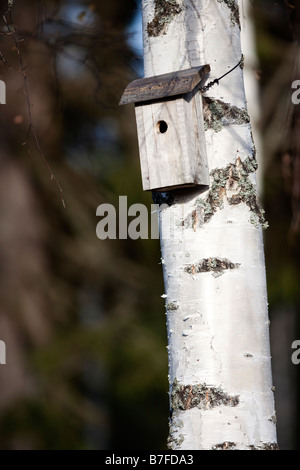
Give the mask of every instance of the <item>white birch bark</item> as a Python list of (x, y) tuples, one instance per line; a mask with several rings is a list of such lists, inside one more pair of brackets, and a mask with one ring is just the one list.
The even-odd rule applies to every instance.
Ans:
[(241, 45), (243, 53), (245, 57), (244, 75), (245, 91), (248, 112), (251, 119), (251, 126), (257, 152), (256, 157), (259, 165), (256, 173), (257, 187), (259, 196), (263, 195), (263, 181), (264, 165), (262, 139), (260, 129), (261, 109), (258, 80), (256, 75), (259, 68), (259, 64), (256, 51), (255, 30), (255, 26), (253, 20), (253, 4), (248, 0), (239, 0), (241, 31)]
[[(255, 172), (257, 168), (250, 125), (247, 118), (242, 68), (238, 67), (205, 94), (204, 110), (206, 127), (206, 142), (211, 181), (210, 187), (165, 193), (156, 198), (156, 202), (169, 204), (160, 212), (161, 251), (164, 274), (169, 356), (170, 404), (171, 409), (169, 447), (175, 449), (276, 449), (276, 431), (270, 355), (266, 281), (262, 232), (263, 214), (258, 205), (256, 193)], [(239, 62), (241, 54), (238, 8), (236, 1), (216, 0), (143, 0), (144, 54), (145, 77), (207, 64), (211, 66), (211, 80), (222, 75)]]

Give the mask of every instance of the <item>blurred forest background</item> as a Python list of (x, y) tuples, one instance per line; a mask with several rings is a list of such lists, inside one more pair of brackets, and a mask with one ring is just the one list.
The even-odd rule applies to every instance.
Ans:
[[(158, 240), (99, 240), (96, 235), (96, 208), (106, 201), (118, 207), (118, 195), (128, 195), (128, 205), (144, 202), (150, 209), (151, 195), (142, 191), (133, 106), (119, 107), (118, 103), (126, 85), (143, 73), (141, 42), (140, 0), (85, 1), (81, 0), (29, 0), (25, 2), (15, 0), (11, 12), (7, 12), (7, 1), (1, 1), (0, 58), (0, 79), (6, 83), (6, 105), (0, 105), (0, 338), (6, 343), (8, 364), (0, 366), (0, 449), (165, 449), (168, 430), (168, 391), (165, 311), (162, 296), (164, 292)], [(260, 105), (259, 129), (262, 137), (263, 204), (270, 227), (265, 233), (265, 246), (271, 326), (271, 337), (279, 445), (281, 449), (300, 449), (300, 410), (299, 405), (300, 367), (291, 363), (291, 343), (300, 337), (300, 284), (299, 253), (300, 216), (300, 106), (291, 104), (292, 82), (300, 77), (299, 50), (300, 4), (295, 0), (264, 0), (252, 2), (258, 61), (252, 71), (259, 85)]]

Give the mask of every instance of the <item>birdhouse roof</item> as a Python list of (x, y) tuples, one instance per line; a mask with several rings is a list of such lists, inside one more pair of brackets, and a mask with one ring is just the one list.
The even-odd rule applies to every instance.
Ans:
[(132, 103), (150, 101), (173, 96), (180, 95), (190, 92), (198, 85), (204, 76), (208, 74), (211, 66), (207, 65), (197, 67), (185, 70), (135, 80), (128, 85), (124, 92), (119, 105), (122, 105)]

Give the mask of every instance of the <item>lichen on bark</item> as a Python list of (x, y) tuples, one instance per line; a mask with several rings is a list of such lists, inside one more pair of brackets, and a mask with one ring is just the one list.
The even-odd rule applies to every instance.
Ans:
[(209, 191), (205, 198), (198, 197), (195, 202), (196, 207), (188, 217), (183, 221), (185, 227), (193, 225), (194, 229), (204, 223), (209, 222), (216, 212), (224, 207), (224, 199), (230, 205), (236, 205), (242, 203), (246, 204), (249, 208), (251, 213), (249, 220), (257, 229), (260, 226), (267, 229), (268, 225), (264, 217), (264, 210), (260, 208), (256, 187), (250, 180), (249, 175), (257, 170), (258, 165), (254, 156), (245, 158), (243, 161), (238, 157), (235, 162), (230, 164), (223, 168), (215, 169), (211, 171), (211, 182)]
[(176, 436), (175, 432), (170, 431), (167, 441), (167, 448), (175, 450), (173, 449), (179, 448), (184, 441), (184, 437), (182, 434), (178, 434), (178, 436)]
[(246, 109), (235, 106), (230, 105), (230, 104), (217, 99), (213, 99), (208, 97), (203, 97), (203, 106), (204, 126), (205, 130), (212, 129), (216, 132), (220, 132), (226, 126), (247, 124), (251, 121), (248, 113)]
[(167, 440), (167, 447), (174, 450), (175, 449), (180, 448), (184, 441), (184, 437), (181, 431), (183, 427), (183, 422), (180, 418), (179, 414), (175, 412), (174, 413), (172, 409), (170, 410), (169, 429), (169, 434)]
[(148, 23), (147, 28), (147, 32), (150, 37), (156, 37), (162, 35), (166, 33), (169, 25), (177, 14), (181, 13), (182, 9), (181, 5), (175, 0), (155, 0), (155, 8), (154, 17), (152, 21)]

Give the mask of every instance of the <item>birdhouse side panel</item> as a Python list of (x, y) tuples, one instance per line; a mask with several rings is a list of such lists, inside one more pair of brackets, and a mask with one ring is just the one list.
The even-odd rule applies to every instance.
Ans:
[(150, 152), (150, 148), (147, 149), (146, 132), (144, 123), (146, 116), (143, 115), (147, 113), (145, 113), (142, 105), (139, 104), (135, 105), (135, 110), (137, 130), (138, 141), (140, 162), (142, 181), (143, 190), (150, 190), (150, 180), (148, 160), (148, 155)]
[(191, 183), (193, 179), (190, 162), (187, 153), (187, 138), (186, 131), (182, 132), (185, 125), (186, 116), (182, 97), (165, 100), (160, 102), (140, 103), (136, 105), (136, 116), (143, 185), (144, 190), (156, 189), (159, 190), (183, 186)]
[(204, 185), (209, 185), (210, 178), (209, 177), (209, 171), (206, 147), (206, 139), (204, 125), (202, 95), (199, 91), (195, 92), (195, 91), (186, 95), (186, 105), (192, 114), (191, 121), (193, 124), (190, 129), (190, 135), (189, 139), (190, 147), (190, 154), (195, 155), (191, 163), (193, 167), (192, 171), (194, 176), (194, 180), (195, 184)]
[(181, 153), (180, 158), (182, 169), (182, 180), (184, 185), (194, 186), (195, 181), (195, 170), (197, 155), (197, 143), (195, 137), (195, 124), (192, 109), (192, 104), (186, 101), (186, 95), (183, 95), (180, 99), (176, 100), (177, 131), (179, 137), (181, 148)]

